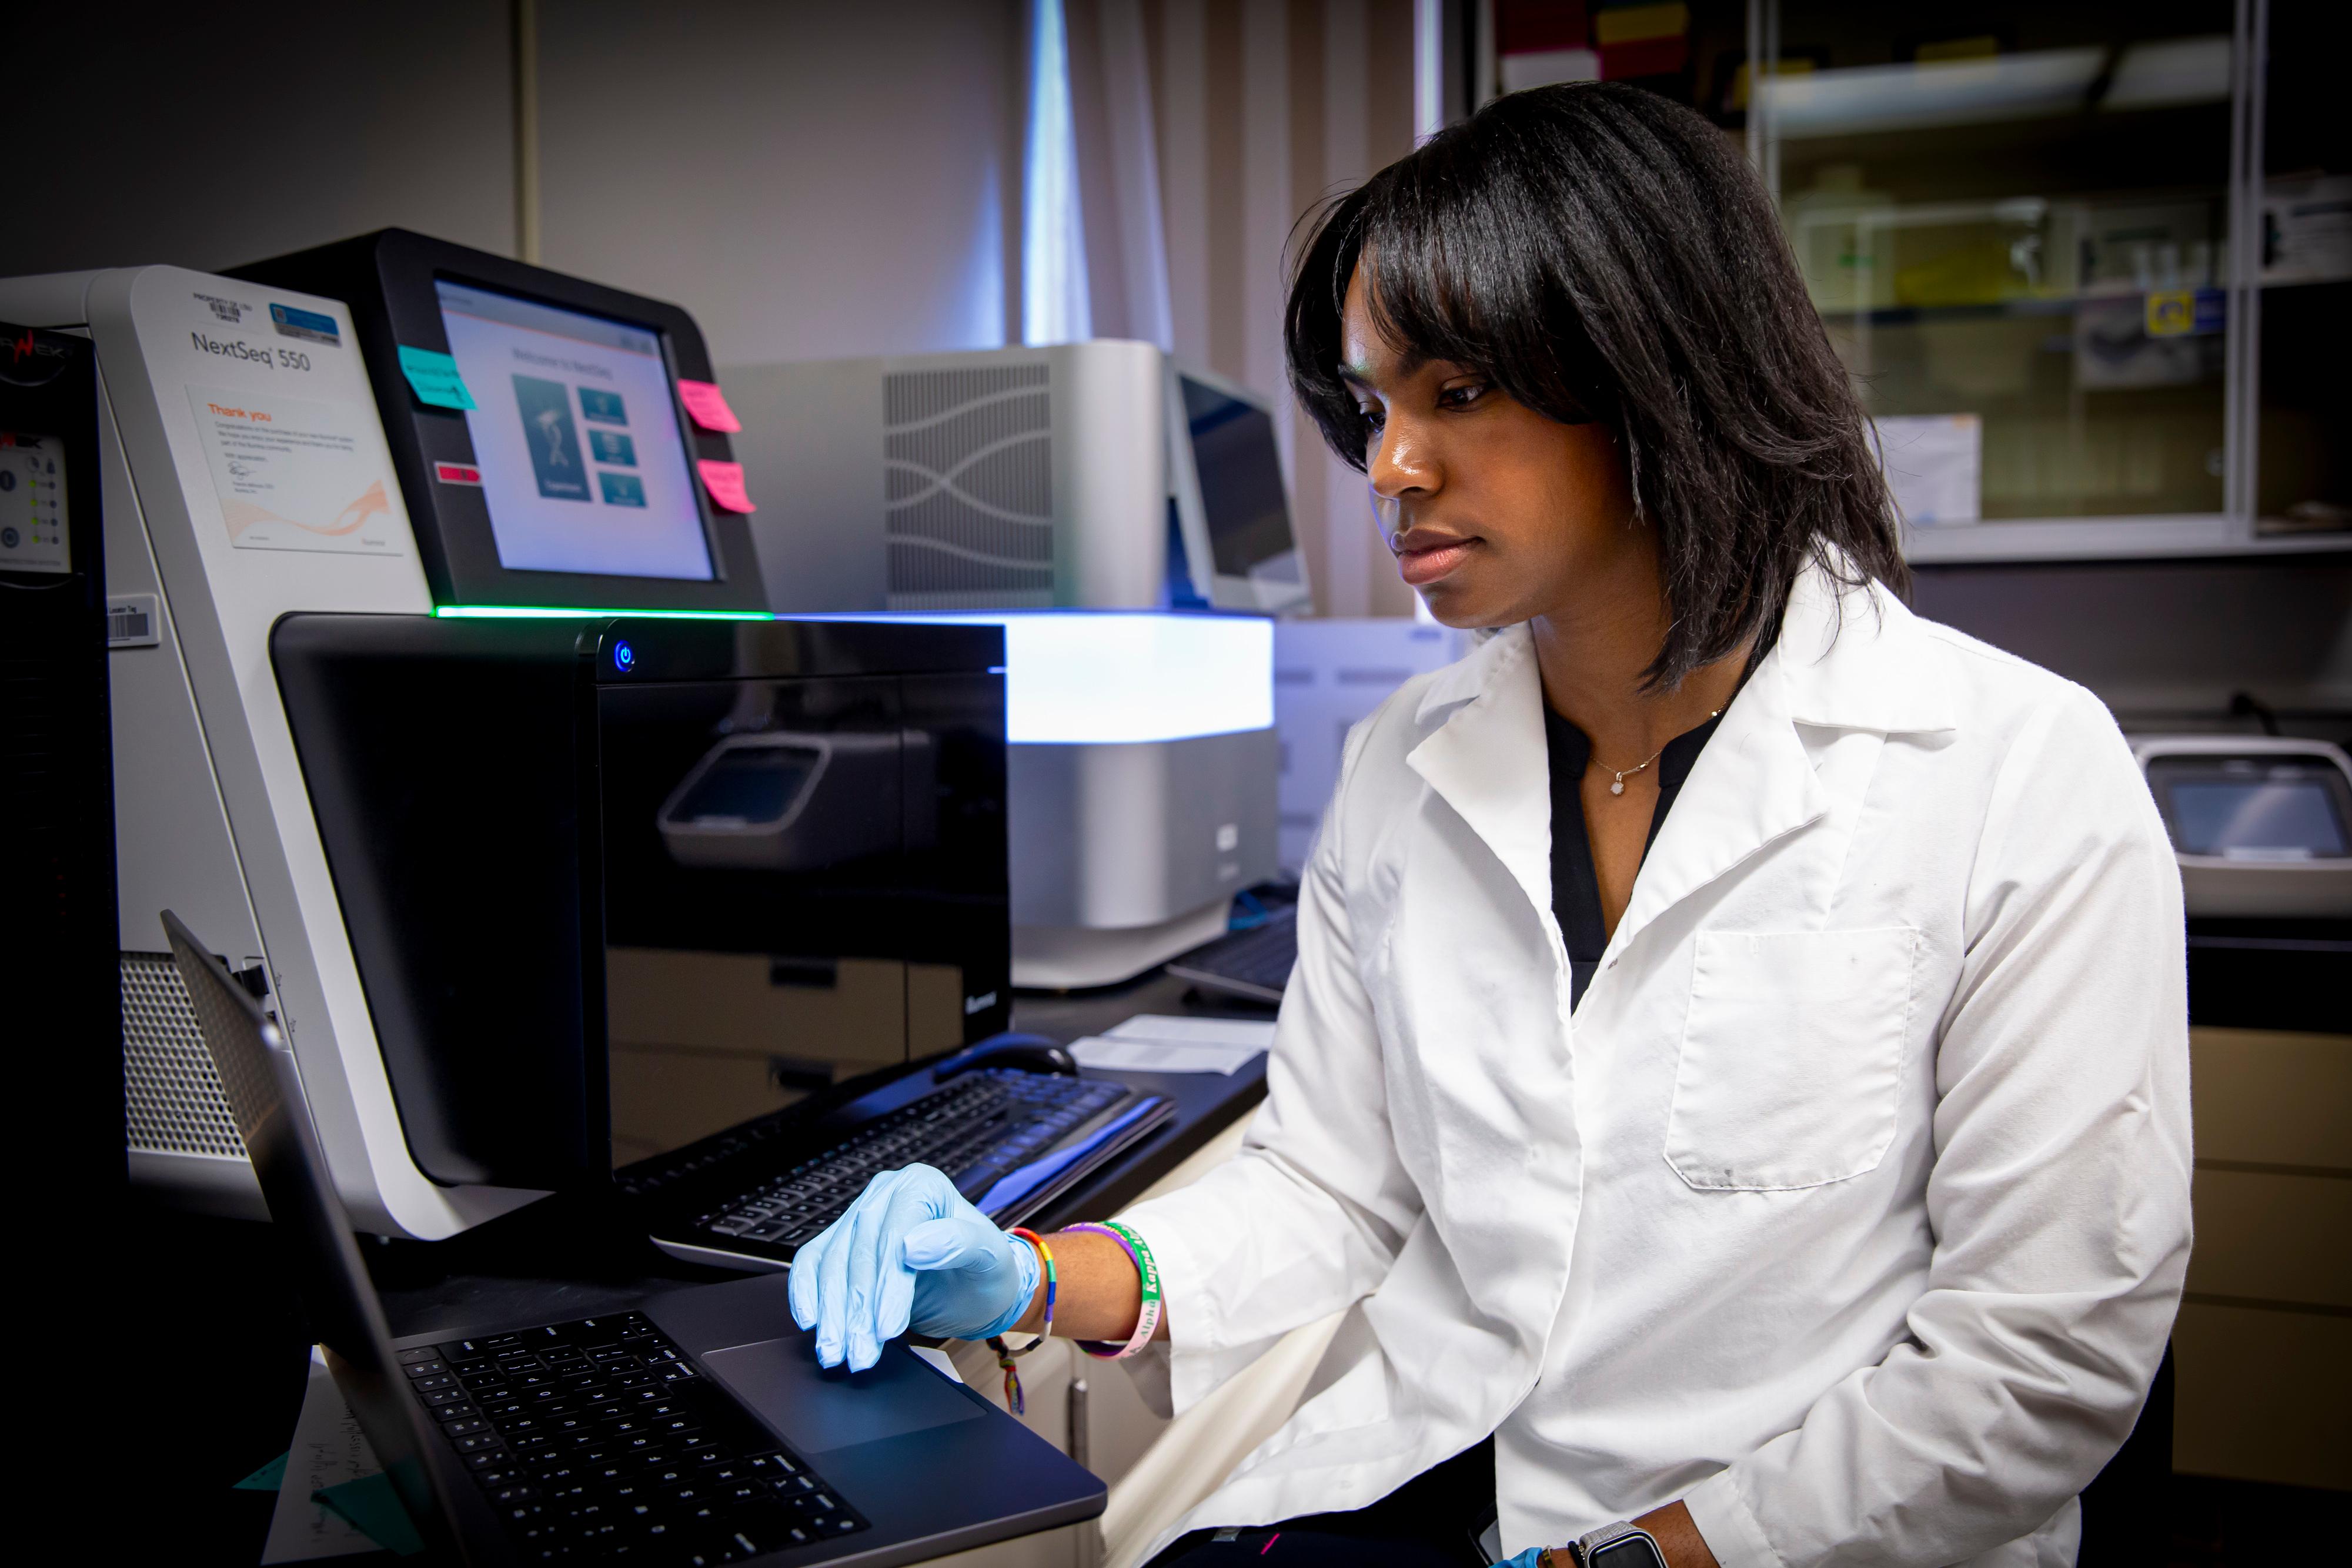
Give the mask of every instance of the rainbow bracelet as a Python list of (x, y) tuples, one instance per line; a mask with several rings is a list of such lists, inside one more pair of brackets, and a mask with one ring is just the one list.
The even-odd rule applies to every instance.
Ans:
[(1025, 1400), (1015, 1365), (1016, 1358), (1035, 1350), (1050, 1335), (1057, 1295), (1057, 1278), (1053, 1254), (1043, 1238), (1032, 1229), (1015, 1227), (1007, 1232), (1031, 1246), (1038, 1255), (1043, 1273), (1045, 1289), (1043, 1320), (1036, 1338), (1018, 1351), (1010, 1350), (1002, 1335), (991, 1336), (986, 1343), (995, 1354), (1003, 1376), (1004, 1396), (1009, 1411), (1017, 1416), (1025, 1413)]
[(1076, 1341), (1081, 1350), (1098, 1359), (1122, 1359), (1140, 1353), (1153, 1339), (1162, 1316), (1163, 1301), (1160, 1279), (1153, 1255), (1144, 1239), (1131, 1228), (1116, 1221), (1105, 1224), (1083, 1223), (1066, 1227), (1066, 1231), (1108, 1235), (1119, 1244), (1138, 1270), (1140, 1301), (1135, 1330), (1123, 1345), (1102, 1342)]

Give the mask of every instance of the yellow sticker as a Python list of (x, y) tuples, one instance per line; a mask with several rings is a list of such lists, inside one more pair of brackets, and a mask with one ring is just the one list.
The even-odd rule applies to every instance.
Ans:
[(1593, 17), (1593, 37), (1601, 47), (1685, 36), (1690, 29), (1689, 5), (1677, 0), (1623, 7), (1601, 11)]
[(2189, 335), (2195, 327), (2195, 293), (2189, 290), (2148, 292), (2145, 298), (2145, 332), (2147, 337), (2156, 338)]

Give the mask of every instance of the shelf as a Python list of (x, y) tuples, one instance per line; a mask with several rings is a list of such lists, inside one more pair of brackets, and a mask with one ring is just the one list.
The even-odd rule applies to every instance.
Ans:
[[(1833, 326), (1865, 324), (1874, 327), (1893, 327), (1937, 322), (2073, 316), (2084, 300), (2099, 301), (2145, 299), (2146, 295), (2126, 292), (2082, 296), (2025, 297), (1983, 303), (1880, 307), (1866, 308), (1816, 308), (1823, 323)], [(2265, 280), (2258, 286), (2267, 296), (2291, 289), (2321, 288), (2352, 283), (2352, 277)], [(2155, 293), (2204, 295), (2227, 293), (2211, 286), (2150, 291)]]
[(2019, 561), (2287, 556), (2352, 551), (2352, 530), (2250, 537), (2242, 522), (2221, 514), (2039, 519), (1997, 519), (1975, 524), (1904, 528), (1905, 557), (1914, 564)]
[[(1819, 312), (1824, 323), (1833, 325), (1866, 324), (1874, 327), (1911, 325), (1930, 322), (2070, 316), (2074, 315), (2080, 299), (2076, 296), (2058, 298), (2024, 298), (1981, 304), (1880, 307), (1864, 309), (1823, 309)], [(2126, 295), (2094, 298), (2134, 298)]]

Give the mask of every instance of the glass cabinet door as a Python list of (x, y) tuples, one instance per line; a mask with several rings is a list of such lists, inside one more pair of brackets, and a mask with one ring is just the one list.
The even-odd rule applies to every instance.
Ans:
[(1769, 176), (1813, 298), (1879, 429), (1890, 480), (1916, 541), (1981, 525), (2095, 518), (2137, 530), (2188, 522), (2219, 537), (2226, 530), (2234, 8), (2229, 0), (2117, 0), (1970, 5), (1961, 26), (1925, 20), (1935, 8), (1788, 0), (1763, 7), (1761, 56), (1779, 63), (1758, 82), (1748, 135)]
[(2352, 547), (2352, 134), (2344, 131), (2342, 0), (1973, 0), (1965, 7), (1895, 5), (1881, 0), (1475, 0), (1467, 101), (1554, 81), (1624, 80), (1696, 108), (1743, 145), (1769, 186), (1814, 302), (1874, 420), (1913, 559), (1929, 560), (2275, 553)]
[(2263, 6), (2267, 38), (2252, 121), (2259, 126), (2260, 215), (2252, 240), (2255, 402), (2253, 425), (2256, 459), (2248, 500), (2258, 538), (2283, 538), (2333, 536), (2341, 543), (2352, 521), (2352, 131), (2347, 131), (2342, 74), (2344, 12), (2338, 5), (2304, 1)]

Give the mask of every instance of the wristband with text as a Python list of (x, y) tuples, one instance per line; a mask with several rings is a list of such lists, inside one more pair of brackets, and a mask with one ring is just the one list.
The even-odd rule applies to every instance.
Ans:
[(1162, 1316), (1163, 1305), (1160, 1277), (1149, 1246), (1135, 1230), (1116, 1221), (1104, 1224), (1085, 1223), (1066, 1227), (1067, 1230), (1107, 1235), (1117, 1240), (1137, 1269), (1140, 1301), (1136, 1327), (1124, 1345), (1103, 1342), (1076, 1341), (1079, 1348), (1097, 1359), (1119, 1359), (1134, 1355), (1150, 1343)]

